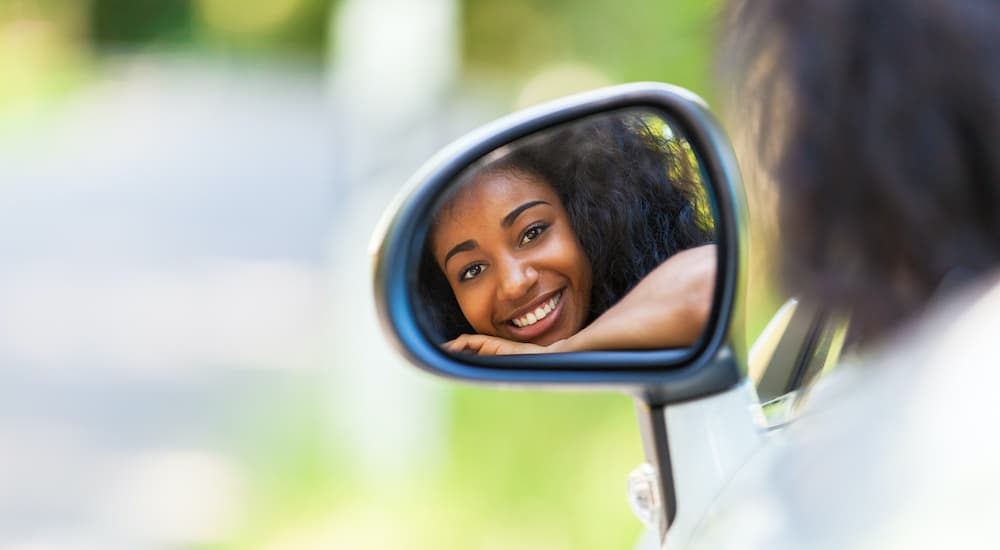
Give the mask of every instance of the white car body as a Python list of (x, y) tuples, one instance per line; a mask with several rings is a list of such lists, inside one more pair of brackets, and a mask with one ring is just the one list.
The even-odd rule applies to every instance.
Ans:
[(743, 549), (825, 549), (1000, 548), (1000, 528), (995, 526), (1000, 510), (1000, 400), (994, 395), (1000, 379), (993, 340), (1000, 334), (1000, 284), (939, 301), (929, 318), (905, 329), (862, 360), (850, 360), (816, 384), (808, 403), (793, 422), (769, 429), (763, 421), (750, 383), (702, 400), (667, 407), (666, 414), (675, 479), (677, 514), (661, 546), (662, 550)]

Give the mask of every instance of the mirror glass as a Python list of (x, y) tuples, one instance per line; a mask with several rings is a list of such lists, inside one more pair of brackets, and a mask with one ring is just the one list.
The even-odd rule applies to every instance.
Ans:
[(416, 309), (426, 334), (447, 351), (457, 354), (503, 355), (608, 350), (681, 349), (695, 345), (703, 334), (715, 295), (717, 251), (712, 201), (697, 154), (676, 124), (654, 111), (634, 108), (602, 113), (540, 131), (500, 147), (467, 166), (442, 192), (432, 213), (415, 284)]

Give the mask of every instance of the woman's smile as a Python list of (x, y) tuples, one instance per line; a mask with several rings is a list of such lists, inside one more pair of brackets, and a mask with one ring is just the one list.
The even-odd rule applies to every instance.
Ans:
[(510, 322), (517, 327), (525, 327), (533, 325), (537, 322), (542, 320), (548, 316), (557, 307), (561, 293), (557, 294), (546, 300), (536, 308), (521, 316), (513, 318)]
[(541, 304), (522, 315), (512, 318), (505, 327), (510, 334), (509, 338), (518, 341), (534, 341), (551, 329), (559, 324), (562, 304), (562, 289), (548, 298), (543, 300)]
[(451, 287), (464, 316), (476, 332), (516, 341), (545, 345), (570, 337), (581, 329), (588, 318), (591, 287), (591, 266), (577, 239), (562, 203), (552, 187), (538, 177), (520, 170), (507, 168), (481, 174), (459, 192), (443, 210), (432, 232), (434, 254)]

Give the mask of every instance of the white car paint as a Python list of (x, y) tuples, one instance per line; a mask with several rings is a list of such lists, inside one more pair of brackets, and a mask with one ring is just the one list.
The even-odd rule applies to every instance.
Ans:
[(667, 407), (665, 413), (677, 503), (677, 513), (668, 532), (664, 549), (682, 549), (699, 524), (704, 512), (735, 473), (765, 441), (766, 431), (753, 384), (748, 379), (735, 388), (715, 396)]
[[(706, 494), (718, 486), (718, 469), (713, 470), (715, 450), (690, 439), (703, 420), (670, 418), (677, 440), (678, 521), (668, 533), (662, 549), (822, 549), (1000, 548), (1000, 423), (1000, 370), (994, 343), (1000, 332), (1000, 284), (939, 299), (924, 320), (903, 330), (861, 359), (850, 360), (822, 380), (802, 414), (786, 427), (758, 436), (759, 445), (708, 505), (702, 508)], [(750, 413), (731, 419), (730, 436), (744, 442), (745, 427), (754, 423)], [(731, 451), (735, 462), (746, 453), (746, 443), (739, 443)], [(706, 466), (682, 471), (681, 465), (697, 462), (699, 455)], [(699, 519), (691, 532), (691, 516), (681, 516), (687, 506)], [(689, 487), (700, 483), (706, 487), (698, 490)]]

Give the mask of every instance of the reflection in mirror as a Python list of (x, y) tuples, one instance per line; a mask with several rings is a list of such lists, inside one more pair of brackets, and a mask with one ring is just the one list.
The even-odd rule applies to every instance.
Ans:
[(437, 203), (429, 228), (417, 280), (417, 307), (427, 333), (449, 352), (489, 355), (610, 350), (643, 350), (694, 346), (703, 332), (712, 307), (717, 257), (713, 217), (697, 156), (676, 126), (653, 112), (631, 109), (596, 115), (528, 136), (491, 152), (464, 170)]

